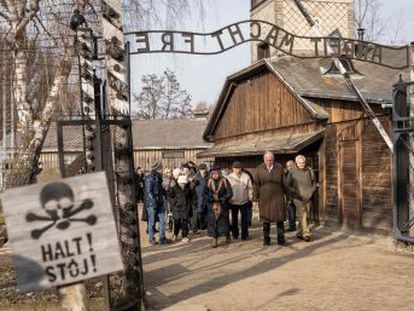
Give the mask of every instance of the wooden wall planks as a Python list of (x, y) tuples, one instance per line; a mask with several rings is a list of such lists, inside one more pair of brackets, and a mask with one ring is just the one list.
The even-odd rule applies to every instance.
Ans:
[(271, 73), (264, 73), (241, 83), (237, 87), (221, 119), (215, 134), (215, 139), (219, 140), (233, 135), (248, 134), (254, 131), (265, 130), (272, 128), (291, 126), (311, 122), (312, 118), (310, 114), (282, 84)]

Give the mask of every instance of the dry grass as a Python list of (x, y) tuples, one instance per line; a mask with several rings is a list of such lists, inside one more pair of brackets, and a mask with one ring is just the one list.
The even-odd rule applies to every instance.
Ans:
[(58, 169), (45, 169), (37, 176), (37, 180), (39, 183), (44, 182), (48, 182), (60, 179), (60, 175)]

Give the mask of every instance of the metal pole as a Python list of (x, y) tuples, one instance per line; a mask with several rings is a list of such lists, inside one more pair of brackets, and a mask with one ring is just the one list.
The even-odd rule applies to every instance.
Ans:
[[(409, 192), (409, 222), (414, 219), (414, 155), (412, 151), (408, 151), (409, 153), (409, 188), (408, 186)], [(409, 105), (410, 109), (409, 116), (414, 118), (414, 85), (410, 84), (407, 88), (407, 92)], [(414, 42), (411, 42), (410, 47), (410, 82), (414, 80)], [(414, 137), (410, 134), (413, 132), (408, 132), (409, 138), (409, 143), (412, 149), (414, 149)], [(414, 226), (411, 226), (409, 229), (410, 236), (414, 236)], [(411, 128), (413, 126), (412, 121), (407, 125)]]
[[(349, 74), (341, 62), (337, 57), (333, 57), (335, 65), (340, 71), (349, 87), (351, 88), (354, 93), (358, 98), (365, 112), (371, 120), (389, 148), (391, 153), (395, 152), (394, 151), (393, 143), (390, 137), (380, 121), (365, 99), (362, 94), (353, 82)], [(319, 25), (303, 5), (300, 0), (294, 0), (296, 5), (303, 15), (313, 30), (317, 35), (321, 37), (323, 36), (320, 29)], [(334, 55), (333, 50), (331, 44), (328, 39), (327, 49), (328, 55)]]
[[(79, 87), (79, 91), (81, 107), (81, 114), (82, 120), (85, 120), (84, 108), (84, 104), (82, 86), (82, 79), (81, 74), (82, 76), (81, 67), (81, 58), (78, 49), (77, 49), (76, 53), (78, 64)], [(85, 125), (83, 122), (82, 127), (82, 136), (83, 152), (82, 150), (83, 156), (83, 167), (85, 168), (87, 167), (86, 158), (86, 146)], [(77, 30), (76, 32), (75, 39), (75, 47), (80, 44), (79, 43)]]
[(125, 45), (125, 47), (127, 58), (127, 69), (126, 67), (127, 72), (127, 76), (128, 92), (128, 110), (130, 115), (131, 113), (131, 97), (132, 99), (131, 92), (131, 66), (130, 43), (128, 40)]
[(59, 307), (61, 311), (85, 311), (89, 310), (87, 302), (87, 297), (85, 287), (83, 283), (75, 284), (58, 288), (59, 300)]
[[(8, 158), (7, 153), (7, 128), (6, 124), (7, 116), (7, 89), (5, 81), (7, 81), (7, 66), (2, 66), (2, 76), (4, 77), (2, 83), (2, 140), (3, 138), (2, 147), (2, 153), (3, 153), (0, 165), (1, 170), (0, 175), (0, 181), (1, 183), (0, 190), (3, 190), (5, 187), (5, 183), (4, 176), (6, 172), (5, 169), (5, 165), (7, 161)], [(2, 56), (5, 57), (5, 55)]]
[(118, 219), (118, 228), (122, 254), (125, 266), (125, 270), (120, 279), (122, 285), (111, 292), (111, 300), (115, 309), (127, 309), (142, 310), (144, 297), (140, 240), (138, 227), (139, 223), (137, 215), (133, 174), (134, 170), (131, 127), (128, 76), (127, 70), (128, 62), (128, 56), (125, 49), (122, 25), (121, 0), (102, 0), (102, 32), (106, 50), (105, 62), (108, 108), (114, 119), (124, 122), (115, 126), (113, 149), (114, 147), (114, 161)]

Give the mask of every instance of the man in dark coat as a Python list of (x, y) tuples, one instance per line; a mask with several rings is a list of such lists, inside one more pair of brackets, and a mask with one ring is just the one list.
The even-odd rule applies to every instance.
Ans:
[(147, 211), (148, 217), (148, 232), (149, 240), (151, 244), (155, 244), (154, 235), (154, 229), (152, 225), (158, 217), (159, 222), (160, 240), (160, 244), (166, 244), (167, 242), (165, 234), (165, 218), (164, 197), (166, 194), (165, 190), (162, 185), (163, 178), (161, 173), (162, 169), (162, 166), (160, 162), (156, 162), (152, 165), (150, 174), (145, 178), (144, 185), (144, 205)]
[(287, 183), (290, 188), (294, 203), (297, 209), (299, 221), (299, 225), (297, 229), (297, 237), (306, 241), (309, 242), (311, 238), (311, 235), (308, 223), (308, 217), (311, 207), (312, 197), (316, 189), (316, 181), (314, 173), (311, 168), (306, 166), (306, 158), (302, 155), (298, 155), (295, 160), (296, 162), (297, 168), (292, 169), (287, 176)]
[(223, 239), (227, 242), (229, 242), (228, 236), (230, 232), (229, 230), (228, 209), (229, 209), (228, 202), (232, 195), (232, 191), (230, 185), (222, 175), (220, 169), (214, 166), (210, 173), (210, 177), (207, 182), (207, 185), (205, 189), (205, 196), (208, 212), (208, 235), (212, 238), (211, 247), (217, 247), (219, 243), (219, 239)]
[(203, 163), (199, 165), (198, 173), (197, 171), (194, 178), (195, 180), (195, 190), (197, 198), (196, 206), (194, 205), (195, 210), (193, 212), (193, 217), (191, 221), (192, 223), (193, 232), (196, 233), (199, 229), (203, 230), (206, 229), (206, 222), (205, 218), (206, 212), (206, 204), (204, 196), (204, 193), (208, 178), (207, 169), (206, 165)]
[(263, 245), (270, 245), (270, 224), (275, 221), (277, 225), (277, 241), (279, 245), (285, 245), (284, 228), (284, 222), (286, 218), (285, 196), (287, 188), (285, 180), (284, 170), (282, 165), (274, 161), (274, 154), (267, 150), (264, 155), (264, 163), (258, 166), (256, 171), (254, 189), (254, 198), (259, 201), (259, 208), (261, 221), (263, 222), (263, 234), (264, 236)]

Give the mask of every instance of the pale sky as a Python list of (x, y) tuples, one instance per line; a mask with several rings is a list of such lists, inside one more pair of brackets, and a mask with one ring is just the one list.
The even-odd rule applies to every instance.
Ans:
[[(132, 57), (132, 90), (135, 94), (140, 92), (142, 75), (150, 73), (160, 74), (167, 68), (175, 71), (183, 88), (187, 89), (193, 98), (193, 105), (203, 100), (210, 104), (214, 104), (220, 92), (226, 77), (250, 64), (250, 47), (247, 43), (216, 56), (206, 56), (171, 54), (143, 54)], [(205, 0), (212, 4), (206, 7), (206, 13), (204, 23), (200, 22), (199, 17), (184, 17), (186, 21), (185, 25), (180, 26), (175, 30), (206, 32), (211, 32), (232, 23), (248, 19), (250, 15), (250, 0)], [(397, 24), (396, 19), (400, 20), (403, 28), (399, 30), (399, 39), (406, 43), (414, 40), (414, 0), (382, 0), (384, 15), (389, 19), (389, 26), (387, 30), (391, 33), (395, 33)]]

